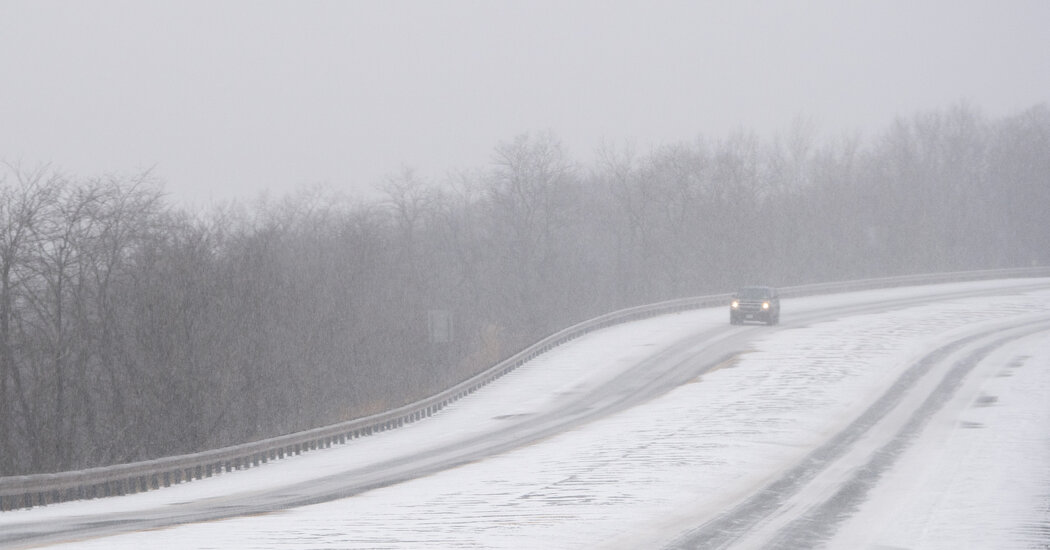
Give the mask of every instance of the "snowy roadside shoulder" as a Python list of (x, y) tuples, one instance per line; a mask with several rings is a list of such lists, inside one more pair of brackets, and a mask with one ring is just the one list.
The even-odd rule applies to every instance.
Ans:
[(1050, 547), (1050, 400), (1050, 333), (1040, 332), (986, 357), (957, 397), (932, 420), (923, 435), (900, 460), (857, 513), (828, 545), (833, 548), (865, 548), (904, 547), (934, 550), (963, 548), (1010, 549)]

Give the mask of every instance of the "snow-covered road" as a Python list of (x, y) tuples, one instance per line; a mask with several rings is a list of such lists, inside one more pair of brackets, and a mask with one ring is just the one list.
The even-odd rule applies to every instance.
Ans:
[[(71, 541), (55, 548), (592, 548), (826, 546), (832, 548), (1044, 548), (1050, 540), (1050, 280), (1027, 279), (894, 289), (785, 300), (782, 327), (728, 327), (723, 308), (670, 315), (603, 330), (559, 347), (424, 422), (247, 471), (149, 493), (0, 514), (0, 530), (47, 531), (49, 526), (147, 511), (159, 517), (187, 502), (231, 503), (305, 484), (322, 487), (328, 477), (350, 469), (396, 465), (406, 453), (466, 442), (574, 403), (578, 396), (606, 389), (575, 413), (586, 420), (523, 446), (427, 475), (328, 502), (222, 520)], [(644, 376), (628, 376), (661, 355), (685, 366), (666, 373), (688, 372), (690, 357), (747, 349), (699, 377), (646, 394), (647, 401), (594, 420), (586, 412), (634, 390), (618, 386), (646, 383)], [(717, 341), (697, 341), (696, 334), (712, 334)]]

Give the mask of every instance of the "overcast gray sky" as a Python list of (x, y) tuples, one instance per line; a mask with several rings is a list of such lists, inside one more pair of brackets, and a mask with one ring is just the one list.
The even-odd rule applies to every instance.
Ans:
[(227, 1), (0, 1), (0, 159), (29, 168), (44, 163), (77, 177), (136, 172), (151, 167), (177, 202), (199, 205), (230, 198), (251, 198), (266, 188), (278, 195), (303, 185), (322, 183), (352, 192), (374, 188), (384, 177), (411, 166), (423, 177), (441, 180), (450, 170), (485, 168), (496, 145), (524, 132), (553, 131), (576, 159), (588, 163), (599, 144), (631, 142), (640, 150), (703, 136), (719, 138), (743, 128), (768, 138), (801, 116), (812, 120), (823, 138), (858, 131), (868, 137), (888, 126), (895, 118), (966, 102), (995, 118), (1050, 100), (1050, 0), (793, 2), (544, 1), (512, 2), (454, 0), (329, 2)]

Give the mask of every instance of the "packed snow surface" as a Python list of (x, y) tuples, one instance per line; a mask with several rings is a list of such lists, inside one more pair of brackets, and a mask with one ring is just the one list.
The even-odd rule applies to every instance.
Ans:
[[(344, 499), (265, 514), (58, 544), (55, 548), (371, 549), (376, 548), (657, 548), (750, 495), (843, 428), (878, 397), (908, 366), (936, 347), (982, 327), (1050, 316), (1050, 286), (1032, 289), (1033, 280), (943, 284), (935, 290), (998, 289), (995, 295), (953, 298), (793, 325), (792, 314), (855, 303), (876, 303), (931, 293), (930, 286), (783, 300), (783, 327), (738, 327), (755, 333), (751, 350), (659, 398), (524, 447), (441, 472)], [(1011, 342), (982, 359), (958, 389), (826, 544), (830, 548), (1046, 548), (1050, 541), (1050, 336), (1045, 330)], [(510, 417), (536, 414), (584, 389), (603, 382), (699, 329), (728, 323), (725, 310), (718, 308), (665, 316), (602, 330), (555, 349), (429, 419), (399, 429), (252, 469), (149, 493), (0, 514), (0, 530), (7, 524), (151, 507), (270, 489), (364, 464), (376, 464), (447, 441), (495, 430)], [(760, 538), (742, 544), (761, 547)]]

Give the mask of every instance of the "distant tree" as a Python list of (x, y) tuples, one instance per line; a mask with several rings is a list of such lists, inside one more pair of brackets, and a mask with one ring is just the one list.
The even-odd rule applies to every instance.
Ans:
[(577, 190), (577, 167), (567, 156), (560, 142), (551, 133), (534, 136), (520, 135), (510, 142), (501, 143), (495, 150), (493, 161), (494, 168), (487, 178), (485, 205), (488, 210), (489, 245), (496, 259), (495, 271), (489, 275), (502, 291), (502, 302), (508, 309), (501, 313), (505, 319), (527, 334), (550, 329), (551, 325), (563, 319), (556, 295), (565, 292), (559, 270), (568, 260), (564, 246), (568, 242), (559, 238), (573, 223), (577, 215), (574, 196)]
[(993, 125), (993, 135), (988, 153), (988, 170), (987, 181), (978, 198), (981, 203), (980, 211), (986, 213), (980, 236), (974, 240), (983, 244), (987, 254), (986, 262), (996, 266), (1025, 265), (1050, 265), (1050, 232), (1045, 230), (1046, 212), (1050, 211), (1050, 107), (1043, 103)]
[(39, 429), (37, 417), (25, 414), (32, 409), (29, 391), (33, 382), (22, 357), (26, 343), (23, 311), (26, 306), (25, 286), (30, 275), (26, 268), (31, 252), (37, 245), (38, 226), (43, 222), (47, 209), (63, 183), (61, 178), (45, 167), (29, 172), (7, 165), (7, 174), (0, 181), (0, 475), (21, 472), (28, 461), (31, 451), (25, 443)]

